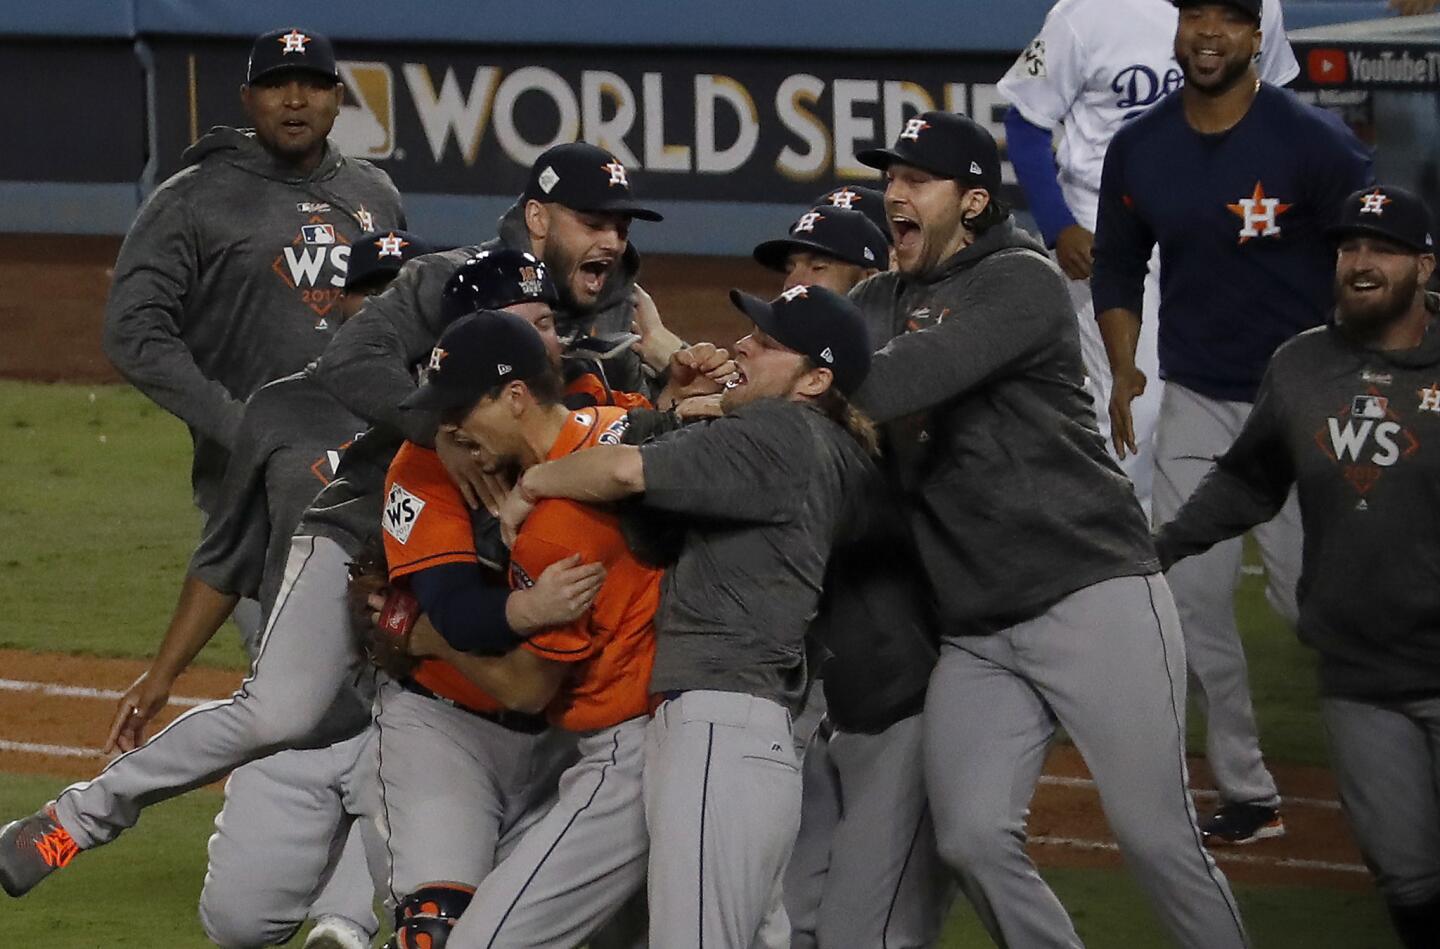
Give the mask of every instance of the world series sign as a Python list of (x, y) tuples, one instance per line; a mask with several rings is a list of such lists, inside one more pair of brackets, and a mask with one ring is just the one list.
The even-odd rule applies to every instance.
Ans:
[[(1005, 107), (994, 85), (1015, 57), (995, 54), (958, 57), (815, 56), (802, 60), (783, 52), (709, 54), (683, 51), (491, 49), (468, 47), (412, 49), (338, 43), (347, 100), (332, 136), (346, 153), (377, 162), (406, 191), (470, 195), (518, 195), (533, 159), (553, 143), (583, 139), (607, 148), (633, 174), (646, 199), (802, 203), (837, 183), (875, 183), (879, 175), (856, 160), (857, 151), (894, 142), (913, 115), (936, 107), (971, 114), (1002, 139)], [(245, 44), (159, 38), (154, 42), (157, 136), (162, 176), (177, 169), (183, 148), (214, 124), (243, 124), (236, 89), (244, 70)]]

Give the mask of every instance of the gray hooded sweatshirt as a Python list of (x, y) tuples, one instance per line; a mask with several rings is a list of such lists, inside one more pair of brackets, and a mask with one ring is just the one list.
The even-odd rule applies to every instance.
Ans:
[(319, 355), (338, 324), (350, 243), (368, 230), (405, 227), (399, 194), (386, 174), (365, 161), (344, 157), (328, 143), (320, 164), (307, 176), (277, 162), (250, 132), (218, 126), (184, 152), (186, 167), (161, 185), (145, 203), (121, 248), (105, 313), (103, 343), (106, 354), (126, 379), (189, 426), (196, 445), (192, 479), (201, 511), (213, 513), (228, 451), (239, 427), (244, 400), (265, 383), (300, 370)]
[(1146, 522), (1132, 487), (1105, 450), (1087, 392), (1073, 307), (1061, 275), (1037, 242), (1008, 218), (927, 274), (914, 277), (887, 271), (862, 283), (850, 294), (869, 320), (876, 352), (868, 378), (853, 400), (876, 421), (884, 424), (906, 493), (917, 546), (939, 606), (942, 635), (990, 633), (1038, 615), (1071, 592), (1113, 577), (1154, 573), (1159, 570)]
[[(523, 220), (522, 204), (518, 203), (499, 219), (499, 237), (480, 245), (469, 245), (416, 258), (407, 263), (384, 293), (368, 301), (362, 311), (338, 333), (315, 368), (317, 381), (351, 410), (371, 423), (425, 447), (433, 445), (438, 418), (432, 413), (402, 410), (399, 404), (417, 387), (412, 368), (430, 353), (442, 330), (442, 291), (447, 281), (467, 259), (482, 251), (505, 247), (530, 252), (533, 248)], [(562, 336), (578, 333), (610, 334), (629, 331), (633, 315), (630, 297), (639, 267), (639, 254), (629, 245), (603, 290), (595, 308), (588, 314), (558, 314), (557, 329)], [(627, 349), (603, 365), (610, 387), (620, 391), (641, 391), (644, 384), (639, 358)]]

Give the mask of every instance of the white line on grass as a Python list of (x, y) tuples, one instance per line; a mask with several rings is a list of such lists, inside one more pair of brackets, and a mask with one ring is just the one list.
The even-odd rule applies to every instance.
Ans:
[(70, 746), (11, 741), (0, 738), (0, 752), (13, 752), (60, 757), (105, 757), (99, 749), (85, 748)]
[[(1326, 799), (1284, 795), (1282, 804), (1331, 810), (1340, 810), (1340, 805), (1338, 801)], [(1065, 787), (1091, 789), (1095, 787), (1093, 780), (1087, 778), (1047, 775), (1041, 775), (1040, 784)], [(1191, 792), (1194, 797), (1205, 799), (1216, 799), (1218, 795), (1217, 791), (1206, 789), (1192, 789)]]
[[(1225, 862), (1296, 869), (1320, 870), (1333, 872), (1365, 874), (1369, 871), (1362, 865), (1296, 858), (1277, 858), (1216, 848), (1209, 851), (1218, 862)], [(1112, 842), (1046, 835), (1030, 837), (1030, 843), (1094, 851), (1119, 852), (1119, 846)]]
[[(126, 693), (117, 690), (99, 689), (50, 683), (5, 679), (0, 679), (0, 691), (23, 692), (37, 692), (43, 695), (53, 696), (116, 700)], [(187, 708), (202, 705), (217, 699), (180, 696), (172, 696), (169, 700), (169, 704)]]

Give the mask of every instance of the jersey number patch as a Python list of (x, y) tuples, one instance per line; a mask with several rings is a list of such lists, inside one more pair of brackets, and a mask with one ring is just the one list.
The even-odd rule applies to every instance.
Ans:
[(406, 544), (411, 533), (422, 512), (426, 502), (409, 492), (398, 484), (394, 484), (389, 491), (382, 520), (384, 530), (402, 544)]

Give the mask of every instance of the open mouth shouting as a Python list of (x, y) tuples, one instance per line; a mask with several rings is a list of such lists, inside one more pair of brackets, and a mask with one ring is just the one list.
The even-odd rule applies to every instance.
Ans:
[(598, 297), (609, 275), (615, 264), (616, 258), (612, 256), (603, 256), (588, 259), (582, 262), (577, 268), (577, 275), (579, 279), (579, 284), (584, 294), (592, 298)]

